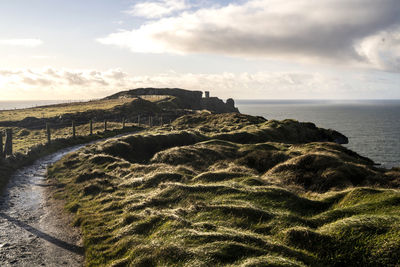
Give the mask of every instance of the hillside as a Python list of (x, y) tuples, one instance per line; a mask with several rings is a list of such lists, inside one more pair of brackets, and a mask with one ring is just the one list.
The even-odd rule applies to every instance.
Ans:
[[(77, 102), (28, 108), (24, 109), (4, 110), (0, 111), (0, 135), (4, 144), (5, 130), (12, 129), (12, 155), (8, 155), (6, 160), (2, 160), (3, 145), (0, 146), (0, 190), (8, 180), (8, 176), (16, 167), (32, 161), (38, 155), (43, 155), (58, 148), (71, 144), (80, 143), (98, 138), (115, 135), (119, 133), (136, 131), (142, 127), (149, 127), (166, 124), (184, 115), (204, 112), (211, 113), (223, 113), (231, 111), (238, 112), (232, 99), (226, 103), (219, 99), (214, 97), (206, 99), (202, 97), (202, 92), (179, 89), (163, 89), (146, 88), (121, 92), (103, 99), (84, 102)], [(48, 140), (48, 135), (47, 126), (50, 132), (51, 146)], [(190, 106), (190, 103), (200, 103), (201, 107), (197, 105)]]
[(203, 110), (208, 110), (214, 113), (219, 113), (240, 112), (235, 106), (234, 100), (230, 98), (225, 103), (220, 99), (216, 97), (210, 97), (209, 92), (205, 92), (205, 96), (203, 98), (203, 92), (199, 91), (192, 91), (184, 89), (176, 88), (139, 88), (131, 90), (122, 91), (110, 96), (104, 98), (110, 100), (138, 97), (142, 97), (151, 95), (156, 96), (171, 96), (170, 102), (174, 103), (175, 107), (180, 109)]
[(225, 103), (217, 97), (202, 98), (202, 92), (198, 91), (192, 91), (181, 89), (174, 89), (143, 88), (126, 91), (123, 91), (107, 97), (101, 100), (44, 106), (17, 110), (8, 110), (0, 111), (0, 127), (16, 127), (32, 129), (41, 129), (45, 128), (46, 123), (50, 123), (56, 128), (61, 128), (73, 121), (78, 125), (88, 123), (89, 120), (98, 121), (102, 121), (106, 120), (114, 122), (119, 122), (123, 119), (130, 122), (138, 122), (138, 114), (141, 118), (141, 123), (147, 123), (149, 117), (163, 117), (163, 122), (169, 122), (183, 115), (190, 114), (206, 110), (213, 113), (217, 113), (240, 112), (234, 106), (234, 101), (231, 99)]
[(310, 123), (301, 123), (292, 120), (268, 121), (262, 118), (239, 114), (198, 114), (181, 117), (169, 125), (89, 146), (63, 159), (49, 169), (49, 179), (59, 185), (55, 196), (67, 200), (66, 208), (75, 215), (75, 225), (82, 229), (87, 266), (346, 266), (395, 266), (399, 264), (400, 252), (400, 169), (387, 170), (374, 167), (373, 162), (338, 144), (347, 142), (347, 138), (336, 131), (321, 129)]

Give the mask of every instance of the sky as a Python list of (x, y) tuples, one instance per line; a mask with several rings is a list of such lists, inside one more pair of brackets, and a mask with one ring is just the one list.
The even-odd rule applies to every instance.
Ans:
[(194, 90), (211, 91), (211, 95), (223, 98), (248, 99), (400, 99), (400, 0), (224, 0), (220, 1), (200, 0), (68, 0), (0, 0), (0, 100), (68, 100), (101, 98), (119, 91), (141, 87), (174, 87)]

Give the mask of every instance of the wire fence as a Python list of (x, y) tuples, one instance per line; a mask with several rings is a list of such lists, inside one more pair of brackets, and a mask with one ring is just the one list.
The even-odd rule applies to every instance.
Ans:
[(36, 145), (50, 143), (56, 139), (63, 139), (76, 138), (80, 136), (88, 136), (103, 133), (107, 131), (120, 130), (137, 126), (140, 127), (148, 127), (161, 126), (167, 123), (171, 123), (171, 119), (160, 116), (147, 116), (139, 115), (133, 118), (122, 118), (118, 120), (110, 120), (112, 119), (100, 120), (91, 119), (89, 120), (71, 120), (52, 122), (41, 122), (34, 125), (29, 125), (29, 127), (4, 127), (0, 128), (0, 157), (4, 158), (8, 156), (12, 156), (15, 153), (24, 153)]

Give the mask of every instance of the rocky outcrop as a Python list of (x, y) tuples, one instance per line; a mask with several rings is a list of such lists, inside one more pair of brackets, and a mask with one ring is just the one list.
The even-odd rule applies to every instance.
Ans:
[(234, 105), (234, 100), (230, 98), (230, 100), (229, 98), (225, 104), (221, 99), (220, 99), (216, 97), (211, 97), (209, 98), (202, 98), (201, 101), (201, 109), (204, 109), (209, 110), (215, 113), (222, 113), (239, 112), (239, 111)]

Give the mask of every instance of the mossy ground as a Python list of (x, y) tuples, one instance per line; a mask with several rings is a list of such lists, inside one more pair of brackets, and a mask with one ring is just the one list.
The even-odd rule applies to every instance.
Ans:
[[(259, 118), (224, 114), (209, 118), (195, 118), (208, 123), (193, 121), (193, 115), (173, 123), (174, 132), (169, 126), (89, 146), (64, 158), (49, 169), (48, 175), (59, 187), (56, 196), (67, 200), (67, 209), (75, 214), (75, 225), (82, 228), (87, 266), (395, 266), (400, 264), (400, 193), (398, 189), (400, 173), (398, 169), (387, 170), (374, 168), (372, 162), (337, 144), (325, 142), (333, 133), (294, 121), (268, 122)], [(240, 120), (232, 124), (233, 119)]]

